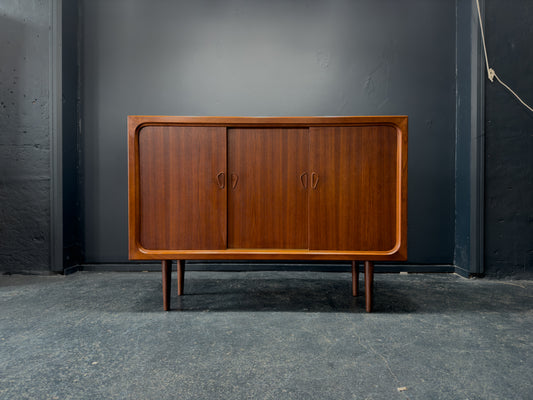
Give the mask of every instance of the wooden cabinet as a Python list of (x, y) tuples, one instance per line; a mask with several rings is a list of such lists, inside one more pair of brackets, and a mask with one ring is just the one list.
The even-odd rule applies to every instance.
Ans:
[(169, 309), (169, 260), (178, 260), (178, 293), (183, 291), (183, 259), (241, 259), (352, 260), (353, 294), (357, 295), (358, 261), (365, 261), (366, 303), (370, 312), (372, 296), (373, 260), (406, 260), (407, 206), (407, 117), (187, 117), (129, 116), (128, 121), (129, 171), (129, 253), (131, 259), (163, 259), (164, 308)]

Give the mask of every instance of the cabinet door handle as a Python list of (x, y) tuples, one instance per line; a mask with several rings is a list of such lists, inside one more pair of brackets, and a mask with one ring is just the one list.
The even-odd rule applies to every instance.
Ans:
[(311, 178), (312, 189), (316, 189), (319, 181), (319, 177), (317, 173), (312, 171)]
[(225, 185), (225, 176), (224, 172), (219, 172), (217, 175), (217, 182), (218, 186), (220, 189), (224, 189)]
[(231, 184), (233, 189), (235, 189), (237, 185), (239, 178), (240, 177), (236, 174), (231, 173)]
[(305, 172), (300, 175), (300, 180), (302, 184), (302, 185), (306, 190), (308, 186), (308, 176), (307, 172)]

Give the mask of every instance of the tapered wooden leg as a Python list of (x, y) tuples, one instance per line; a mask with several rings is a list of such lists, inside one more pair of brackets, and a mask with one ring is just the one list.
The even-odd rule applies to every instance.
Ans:
[(373, 304), (372, 305), (373, 286), (374, 264), (370, 261), (364, 261), (365, 273), (365, 293), (366, 311), (371, 313)]
[(170, 310), (171, 278), (171, 266), (172, 260), (162, 260), (162, 276), (163, 298), (163, 302), (164, 310), (166, 311)]
[(358, 296), (359, 279), (358, 262), (356, 261), (352, 261), (352, 294), (354, 297)]
[(184, 281), (184, 272), (185, 268), (184, 264), (185, 264), (184, 260), (177, 260), (177, 274), (178, 292), (178, 296), (182, 296), (183, 295)]

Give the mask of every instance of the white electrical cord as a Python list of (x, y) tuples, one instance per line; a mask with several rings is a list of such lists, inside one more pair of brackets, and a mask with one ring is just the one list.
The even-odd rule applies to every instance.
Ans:
[(494, 69), (490, 68), (488, 59), (486, 46), (485, 41), (484, 32), (481, 15), (479, 0), (476, 0), (480, 27), (485, 57), (488, 78), (492, 83), (495, 77), (498, 82), (514, 95), (526, 108), (533, 112), (533, 108), (524, 102), (513, 90), (498, 77)]

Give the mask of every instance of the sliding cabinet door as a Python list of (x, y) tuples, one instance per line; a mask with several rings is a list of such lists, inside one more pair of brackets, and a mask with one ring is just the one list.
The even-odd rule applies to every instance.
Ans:
[(398, 173), (398, 134), (396, 128), (389, 126), (373, 126), (371, 127), (312, 127), (309, 134), (310, 145), (309, 248), (315, 250), (378, 251), (391, 251), (396, 245), (399, 234), (398, 212), (399, 208)]
[(308, 247), (308, 200), (307, 189), (309, 177), (307, 173), (308, 157), (308, 129), (254, 128), (234, 128), (228, 130), (228, 248), (255, 248), (302, 249)]
[(226, 217), (226, 127), (213, 127), (145, 126), (139, 131), (139, 162), (140, 244), (143, 248), (154, 250), (225, 249), (227, 236)]

